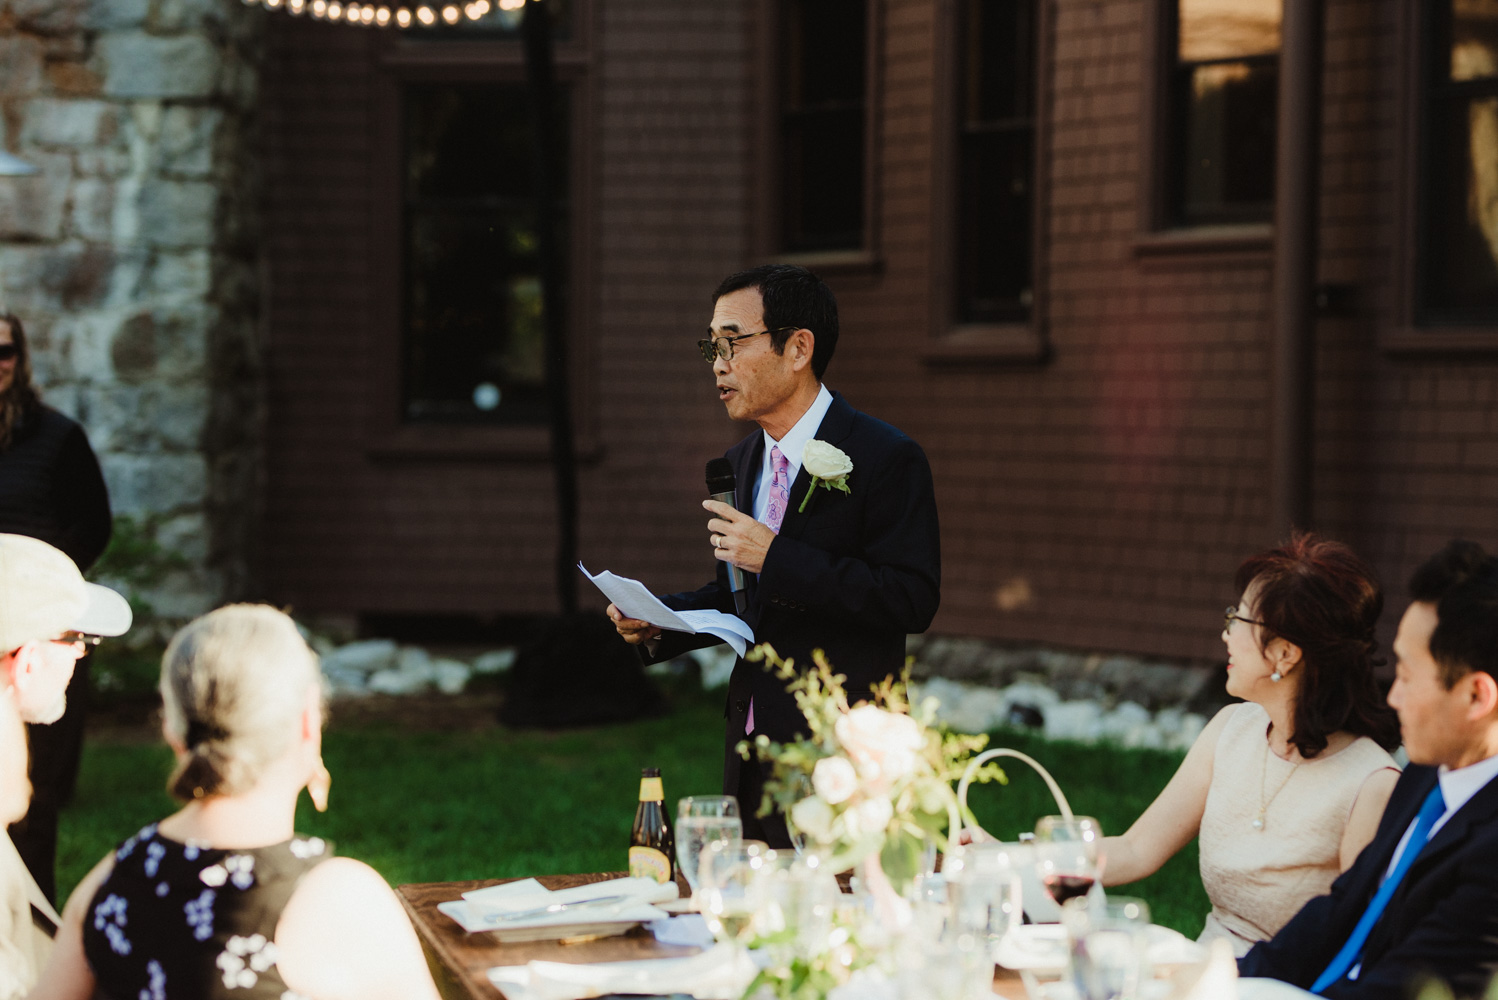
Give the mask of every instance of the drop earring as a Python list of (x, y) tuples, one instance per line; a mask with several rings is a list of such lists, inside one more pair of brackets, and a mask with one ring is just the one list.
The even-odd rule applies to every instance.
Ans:
[(326, 812), (328, 805), (328, 800), (331, 783), (331, 774), (320, 756), (316, 769), (308, 781), (307, 788), (311, 801), (318, 812)]
[(1272, 682), (1279, 682), (1283, 676), (1279, 670), (1275, 670), (1271, 675), (1270, 678)]

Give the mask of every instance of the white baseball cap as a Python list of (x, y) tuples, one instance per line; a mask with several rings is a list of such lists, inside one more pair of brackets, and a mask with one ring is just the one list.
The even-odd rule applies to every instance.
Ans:
[(27, 536), (0, 533), (0, 656), (13, 651), (29, 641), (57, 639), (69, 631), (98, 636), (124, 635), (132, 623), (132, 612), (125, 598), (110, 588), (86, 582), (71, 558), (50, 544)]

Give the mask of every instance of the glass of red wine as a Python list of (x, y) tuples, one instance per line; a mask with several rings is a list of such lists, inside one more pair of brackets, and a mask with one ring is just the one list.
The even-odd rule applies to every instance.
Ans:
[(1036, 826), (1036, 855), (1037, 872), (1048, 893), (1059, 906), (1069, 899), (1086, 896), (1100, 876), (1102, 860), (1100, 853), (1102, 834), (1100, 824), (1091, 817), (1046, 816)]

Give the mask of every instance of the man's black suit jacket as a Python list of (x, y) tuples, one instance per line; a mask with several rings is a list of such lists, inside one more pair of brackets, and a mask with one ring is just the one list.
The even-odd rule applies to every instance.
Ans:
[[(1435, 975), (1449, 983), (1458, 997), (1480, 996), (1498, 969), (1498, 780), (1485, 786), (1435, 833), (1404, 877), (1365, 944), (1359, 977), (1331, 984), (1322, 995), (1339, 1000), (1405, 1000), (1422, 979)], [(1437, 780), (1435, 767), (1409, 765), (1399, 779), (1373, 840), (1349, 869), (1334, 882), (1328, 895), (1312, 899), (1277, 935), (1253, 948), (1240, 962), (1241, 975), (1271, 977), (1308, 989), (1344, 944), (1372, 898), (1398, 844)]]
[[(802, 513), (798, 511), (811, 479), (803, 465), (791, 487), (790, 506), (758, 576), (745, 574), (749, 597), (745, 617), (758, 642), (771, 644), (781, 657), (809, 667), (813, 649), (823, 649), (835, 671), (846, 675), (850, 698), (868, 694), (871, 685), (904, 667), (906, 634), (923, 632), (930, 625), (939, 604), (940, 542), (931, 471), (922, 448), (899, 430), (854, 409), (836, 392), (815, 437), (842, 449), (853, 462), (846, 493), (818, 488)], [(763, 664), (740, 660), (731, 675), (726, 711), (725, 789), (737, 789), (740, 760), (733, 748), (742, 737), (752, 696), (756, 731), (783, 742), (806, 729), (793, 698)], [(738, 510), (750, 512), (764, 457), (764, 434), (757, 430), (726, 452), (736, 474)], [(725, 563), (718, 563), (717, 580), (696, 591), (664, 596), (662, 601), (675, 610), (706, 609), (734, 612)], [(667, 632), (652, 657), (658, 661), (718, 641), (712, 638)]]

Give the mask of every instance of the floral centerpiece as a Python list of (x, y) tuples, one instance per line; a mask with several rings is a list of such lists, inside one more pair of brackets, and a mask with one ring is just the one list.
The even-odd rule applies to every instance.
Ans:
[[(739, 744), (738, 752), (747, 759), (754, 755), (772, 765), (760, 812), (777, 805), (822, 869), (834, 872), (857, 868), (874, 897), (885, 932), (899, 932), (910, 912), (899, 894), (918, 874), (927, 844), (944, 850), (965, 814), (952, 785), (961, 778), (970, 760), (987, 746), (988, 736), (951, 733), (937, 725), (934, 697), (912, 706), (908, 698), (909, 670), (872, 688), (870, 700), (851, 704), (843, 675), (835, 674), (820, 649), (813, 654), (814, 668), (804, 672), (763, 644), (748, 654), (786, 683), (807, 723), (807, 737), (780, 744), (762, 735)], [(749, 993), (765, 988), (778, 997), (822, 997), (868, 963), (856, 927), (837, 926), (822, 951), (764, 968)], [(974, 781), (1006, 780), (997, 765), (987, 764), (974, 775)]]
[[(846, 676), (835, 674), (819, 649), (814, 654), (814, 669), (801, 672), (792, 661), (782, 661), (767, 644), (752, 650), (749, 659), (763, 659), (793, 694), (807, 722), (808, 737), (782, 744), (759, 735), (752, 746), (745, 740), (737, 749), (747, 759), (752, 753), (772, 764), (761, 812), (776, 804), (828, 869), (835, 872), (862, 866), (874, 889), (885, 878), (901, 889), (916, 876), (927, 843), (944, 849), (962, 807), (953, 788), (972, 757), (986, 747), (988, 736), (951, 733), (935, 726), (936, 700), (928, 697), (917, 707), (908, 702), (908, 667), (899, 680), (888, 678), (873, 689), (871, 700), (852, 706), (844, 686)], [(1005, 780), (1001, 769), (989, 763), (974, 776), (976, 781)]]

